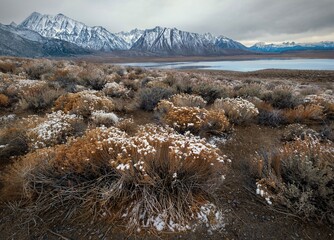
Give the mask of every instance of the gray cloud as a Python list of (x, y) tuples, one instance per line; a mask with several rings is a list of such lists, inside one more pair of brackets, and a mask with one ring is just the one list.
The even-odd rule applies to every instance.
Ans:
[(72, 18), (91, 26), (96, 25), (101, 25), (114, 32), (136, 28), (151, 28), (158, 25), (169, 27), (174, 27), (184, 30), (201, 33), (210, 32), (227, 36), (245, 43), (251, 43), (257, 41), (273, 41), (300, 40), (305, 41), (334, 40), (334, 13), (333, 0), (248, 0), (239, 1), (233, 0), (153, 0), (70, 0), (28, 0), (24, 1), (16, 0), (0, 0), (1, 7), (0, 12), (0, 23), (21, 22), (33, 11), (50, 14), (62, 13)]

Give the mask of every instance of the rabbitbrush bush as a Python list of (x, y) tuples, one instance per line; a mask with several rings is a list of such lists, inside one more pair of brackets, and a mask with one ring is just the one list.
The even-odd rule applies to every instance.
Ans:
[[(170, 128), (166, 129), (153, 125), (142, 126), (132, 138), (115, 127), (107, 128), (98, 128), (88, 131), (83, 137), (74, 139), (66, 144), (38, 150), (28, 154), (12, 166), (3, 177), (7, 191), (18, 192), (23, 208), (22, 214), (27, 213), (27, 217), (31, 220), (35, 217), (42, 217), (44, 221), (52, 222), (56, 219), (80, 219), (109, 221), (124, 224), (131, 231), (137, 231), (141, 229), (151, 229), (159, 231), (183, 231), (204, 224), (214, 229), (219, 229), (224, 226), (222, 213), (214, 204), (214, 196), (223, 179), (222, 174), (226, 173), (226, 164), (218, 149), (199, 138), (191, 135), (180, 135)], [(48, 218), (48, 214), (52, 214), (53, 218)]]
[(304, 140), (300, 140), (284, 145), (284, 147), (270, 153), (259, 154), (258, 158), (260, 179), (257, 183), (258, 193), (264, 196), (269, 203), (273, 202), (284, 206), (294, 213), (308, 220), (316, 220), (329, 223), (334, 225), (334, 148), (333, 143), (322, 143), (309, 137)]
[(230, 130), (230, 125), (228, 120), (225, 115), (224, 111), (209, 110), (203, 109), (196, 107), (177, 107), (172, 103), (166, 100), (162, 100), (158, 105), (156, 109), (162, 116), (163, 122), (172, 127), (179, 132), (182, 133), (189, 131), (195, 134), (203, 132), (219, 135), (223, 132)]
[(56, 100), (54, 108), (56, 110), (61, 110), (65, 112), (65, 113), (76, 114), (87, 118), (91, 115), (93, 111), (101, 110), (103, 111), (110, 112), (114, 109), (114, 105), (113, 101), (108, 98), (104, 96), (99, 96), (98, 92), (92, 91), (84, 91), (77, 93), (70, 93), (61, 96)]

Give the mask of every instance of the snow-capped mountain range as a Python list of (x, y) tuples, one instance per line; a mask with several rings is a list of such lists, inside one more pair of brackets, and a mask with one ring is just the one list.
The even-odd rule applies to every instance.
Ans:
[(63, 40), (47, 38), (42, 36), (38, 33), (34, 31), (27, 29), (19, 27), (13, 23), (9, 25), (0, 24), (0, 55), (19, 56), (29, 57), (60, 56), (67, 56), (85, 54), (89, 54), (93, 53), (90, 50), (82, 48), (72, 43)]
[(115, 34), (108, 31), (104, 28), (100, 26), (91, 27), (60, 14), (54, 16), (50, 15), (44, 15), (35, 12), (17, 26), (34, 31), (47, 38), (54, 38), (70, 42), (87, 49), (107, 52), (117, 50), (130, 50), (150, 52), (166, 55), (192, 55), (205, 54), (214, 55), (226, 53), (228, 49), (244, 51), (248, 49), (240, 43), (228, 38), (221, 36), (217, 37), (210, 34), (200, 34), (183, 31), (176, 29), (157, 27), (151, 29), (143, 30), (135, 29), (129, 32), (120, 32)]
[(58, 39), (70, 42), (82, 47), (94, 50), (111, 51), (113, 50), (126, 49), (127, 43), (122, 39), (106, 30), (105, 28), (99, 26), (97, 27), (89, 27), (82, 23), (74, 20), (63, 15), (64, 14), (59, 14), (54, 16), (50, 15), (43, 15), (39, 13), (34, 12), (18, 26), (25, 28), (35, 31), (45, 37)]
[[(20, 45), (20, 49), (24, 56), (35, 56), (32, 51), (28, 51), (24, 50), (24, 44), (38, 51), (38, 56), (45, 54), (45, 56), (75, 54), (88, 54), (101, 52), (112, 52), (127, 56), (133, 54), (133, 56), (166, 56), (170, 55), (185, 56), (193, 56), (198, 55), (202, 56), (248, 54), (273, 52), (278, 53), (287, 51), (306, 50), (334, 50), (334, 42), (325, 42), (309, 44), (286, 43), (280, 44), (271, 44), (259, 43), (249, 48), (236, 41), (223, 36), (215, 36), (209, 33), (203, 34), (193, 33), (179, 30), (175, 28), (156, 27), (151, 29), (142, 30), (136, 29), (126, 32), (112, 33), (100, 26), (89, 27), (83, 23), (72, 19), (62, 14), (52, 15), (41, 14), (34, 12), (21, 23), (17, 25), (13, 22), (9, 25), (1, 25), (0, 29), (2, 33), (3, 37), (0, 36), (0, 55), (5, 54), (20, 55), (20, 51), (16, 51), (15, 44)], [(15, 39), (9, 44), (8, 39)], [(40, 42), (43, 47), (35, 44)]]
[(256, 44), (249, 48), (250, 50), (264, 52), (278, 52), (276, 53), (290, 51), (313, 50), (334, 50), (334, 42), (332, 41), (322, 41), (324, 42), (312, 43), (302, 43), (288, 42), (284, 42), (280, 44), (268, 44), (261, 42)]

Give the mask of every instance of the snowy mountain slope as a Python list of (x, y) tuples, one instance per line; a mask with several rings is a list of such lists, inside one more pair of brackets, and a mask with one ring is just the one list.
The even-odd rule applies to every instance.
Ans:
[(99, 26), (97, 27), (89, 27), (82, 23), (74, 20), (63, 15), (64, 14), (59, 14), (55, 16), (49, 15), (43, 15), (39, 13), (34, 12), (18, 26), (25, 28), (35, 31), (45, 37), (58, 39), (73, 43), (79, 46), (90, 49), (95, 50), (107, 51), (127, 49), (127, 43), (121, 38), (111, 33), (104, 28)]
[(145, 30), (143, 34), (132, 46), (131, 50), (143, 51), (147, 51), (156, 53), (160, 53), (164, 55), (215, 55), (224, 54), (228, 52), (228, 50), (238, 50), (242, 52), (246, 50), (246, 47), (239, 43), (227, 38), (220, 36), (221, 37), (216, 37), (210, 34), (206, 34), (202, 35), (197, 33), (193, 33), (177, 30), (179, 29), (173, 28), (174, 29), (168, 28), (156, 27), (152, 29)]
[(145, 31), (146, 30), (140, 30), (136, 28), (137, 29), (134, 29), (129, 32), (124, 32), (124, 31), (114, 34), (117, 36), (123, 39), (127, 44), (127, 49), (130, 49), (137, 40), (142, 36)]
[(279, 53), (280, 52), (291, 51), (312, 50), (334, 50), (334, 42), (326, 41), (328, 42), (310, 43), (302, 43), (288, 42), (284, 42), (281, 44), (268, 44), (261, 42), (256, 44), (249, 48), (250, 50), (262, 52), (275, 52)]
[(64, 56), (84, 54), (90, 54), (91, 52), (76, 45), (68, 42), (56, 39), (51, 39), (43, 37), (36, 32), (26, 29), (19, 28), (12, 24), (10, 25), (4, 25), (0, 24), (0, 55), (17, 56), (31, 57), (58, 56)]

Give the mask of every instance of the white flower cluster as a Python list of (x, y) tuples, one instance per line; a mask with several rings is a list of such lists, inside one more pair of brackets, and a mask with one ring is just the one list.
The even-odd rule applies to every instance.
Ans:
[(28, 135), (32, 137), (31, 139), (33, 148), (41, 148), (49, 146), (60, 143), (67, 137), (69, 136), (73, 130), (72, 124), (81, 119), (81, 118), (73, 114), (66, 114), (62, 111), (58, 111), (46, 115), (46, 121), (45, 121), (38, 125), (34, 128), (28, 131)]

